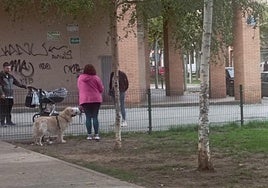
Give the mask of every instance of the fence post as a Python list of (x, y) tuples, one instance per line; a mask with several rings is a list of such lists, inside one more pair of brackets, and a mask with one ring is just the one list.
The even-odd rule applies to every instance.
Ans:
[(243, 110), (243, 87), (244, 86), (240, 85), (240, 109), (241, 121), (240, 119), (241, 123), (241, 127), (244, 123), (244, 119)]
[(163, 76), (162, 74), (160, 78), (161, 80), (161, 87), (163, 90), (164, 86), (163, 88), (164, 82), (163, 84), (164, 80), (163, 82)]
[(151, 105), (151, 91), (149, 87), (147, 94), (148, 96), (148, 111), (149, 125), (148, 127), (149, 129), (148, 133), (151, 134), (152, 130), (152, 117), (151, 110), (152, 112)]

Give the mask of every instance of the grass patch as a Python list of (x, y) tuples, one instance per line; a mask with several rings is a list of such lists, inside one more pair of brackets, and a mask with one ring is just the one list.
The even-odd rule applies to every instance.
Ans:
[[(239, 125), (234, 123), (222, 126), (216, 126), (210, 127), (210, 140), (211, 148), (216, 148), (222, 150), (222, 149), (229, 152), (229, 154), (236, 154), (241, 152), (260, 153), (268, 154), (268, 149), (267, 145), (268, 141), (268, 122), (250, 122), (242, 127)], [(160, 149), (164, 152), (178, 152), (185, 151), (183, 152), (191, 151), (191, 152), (195, 151), (197, 147), (198, 139), (197, 126), (192, 125), (187, 127), (173, 127), (166, 131), (157, 131), (153, 132), (149, 135), (142, 133), (125, 133), (122, 137), (126, 139), (136, 137), (142, 137), (145, 143), (140, 149), (143, 151), (148, 150)]]
[(160, 187), (247, 187), (266, 187), (268, 182), (268, 162), (267, 158), (268, 154), (268, 122), (258, 122), (254, 121), (241, 126), (235, 123), (224, 125), (215, 125), (210, 127), (210, 132), (209, 139), (213, 162), (216, 170), (212, 173), (205, 173), (197, 171), (198, 133), (198, 126), (196, 125), (173, 127), (166, 131), (154, 131), (150, 134), (137, 132), (122, 132), (122, 146), (121, 150), (113, 150), (115, 136), (113, 132), (101, 135), (103, 139), (99, 142), (85, 140), (85, 135), (81, 136), (68, 136), (66, 144), (54, 144), (44, 147), (25, 145), (30, 149), (45, 154), (50, 155), (111, 176), (149, 188)]
[[(258, 122), (250, 122), (242, 126), (234, 123), (222, 126), (216, 126), (210, 127), (210, 142), (211, 148), (216, 148), (220, 150), (224, 150), (230, 154), (236, 154), (241, 152), (260, 153), (268, 154), (268, 149), (267, 145), (268, 141), (268, 122)], [(123, 144), (124, 140), (133, 139), (139, 137), (140, 140), (143, 140), (144, 144), (136, 148), (135, 153), (139, 152), (143, 152), (147, 150), (160, 150), (163, 152), (194, 152), (197, 148), (198, 138), (197, 125), (192, 125), (188, 126), (178, 127), (173, 127), (166, 131), (156, 131), (149, 134), (145, 133), (131, 132), (123, 133), (122, 136)], [(115, 133), (105, 133), (101, 135), (104, 137), (113, 138)], [(69, 136), (69, 138), (74, 139), (83, 140), (85, 136)]]
[[(99, 164), (93, 163), (87, 163), (83, 165), (85, 166), (85, 167), (102, 173), (107, 174), (114, 177), (127, 181), (136, 181), (137, 177), (137, 175), (130, 172), (131, 171), (126, 171), (121, 169), (115, 168), (109, 168), (105, 167), (105, 165), (100, 166)], [(80, 162), (76, 163), (79, 164), (79, 163)]]
[(260, 122), (254, 121), (256, 122), (250, 122), (245, 125), (240, 127), (240, 125), (236, 124), (231, 124), (221, 127), (215, 127), (211, 128), (210, 138), (211, 148), (215, 148), (223, 150), (227, 153), (234, 155), (240, 155), (241, 152), (246, 153), (259, 153), (268, 154), (268, 148), (266, 143), (268, 142), (268, 129), (267, 122)]

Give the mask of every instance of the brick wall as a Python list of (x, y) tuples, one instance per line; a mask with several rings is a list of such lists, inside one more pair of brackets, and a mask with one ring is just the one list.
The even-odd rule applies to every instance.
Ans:
[(253, 26), (246, 23), (246, 18), (242, 16), (242, 12), (238, 11), (237, 10), (235, 19), (234, 36), (234, 59), (235, 81), (235, 98), (238, 99), (240, 98), (239, 90), (239, 86), (242, 85), (244, 89), (244, 99), (246, 103), (255, 103), (261, 101), (261, 93), (260, 70), (260, 44), (259, 29), (258, 27), (254, 28)]
[(183, 59), (182, 55), (181, 50), (175, 48), (175, 44), (172, 37), (172, 27), (170, 27), (169, 23), (165, 23), (164, 26), (164, 52), (165, 72), (166, 90), (166, 94), (167, 96), (176, 95), (183, 95), (184, 91), (184, 72)]
[[(109, 34), (109, 18), (104, 16), (96, 17), (92, 20), (79, 20), (75, 21), (69, 18), (63, 18), (56, 21), (52, 15), (44, 20), (40, 20), (41, 16), (37, 16), (35, 12), (28, 12), (24, 17), (13, 22), (3, 8), (0, 7), (0, 18), (1, 22), (5, 27), (0, 30), (1, 39), (0, 44), (1, 51), (0, 56), (0, 67), (5, 62), (15, 62), (13, 69), (13, 74), (25, 84), (29, 84), (33, 86), (47, 90), (51, 90), (60, 87), (64, 87), (71, 92), (77, 92), (77, 88), (76, 84), (77, 78), (76, 72), (78, 68), (83, 68), (85, 64), (90, 63), (96, 67), (97, 73), (101, 78), (109, 77), (109, 74), (103, 76), (102, 66), (101, 57), (107, 56), (111, 56), (111, 46)], [(127, 73), (129, 80), (130, 88), (127, 94), (127, 100), (133, 102), (138, 102), (146, 96), (141, 93), (147, 89), (149, 85), (146, 79), (149, 69), (145, 62), (146, 50), (144, 39), (144, 32), (142, 28), (137, 26), (132, 28), (135, 33), (128, 33), (128, 37), (124, 39), (125, 33), (124, 29), (127, 24), (127, 18), (118, 24), (118, 29), (121, 39), (119, 43), (119, 58), (120, 68)], [(79, 43), (75, 44), (69, 43), (72, 37), (80, 39)], [(71, 25), (78, 25), (74, 30), (67, 28)], [(47, 36), (51, 33), (51, 39)], [(130, 97), (130, 93), (135, 93), (131, 96)]]
[(215, 62), (211, 62), (210, 65), (210, 98), (225, 98), (226, 96), (226, 88), (225, 71), (225, 65), (224, 61), (221, 61), (221, 59), (217, 59)]
[[(146, 56), (146, 52), (146, 47), (144, 38), (145, 34), (144, 29), (142, 25), (136, 24), (131, 28), (128, 28), (127, 31), (132, 31), (126, 34), (126, 28), (128, 24), (128, 14), (125, 14), (125, 19), (119, 22), (118, 21), (117, 29), (120, 39), (118, 43), (119, 57), (119, 63), (120, 69), (124, 71), (127, 75), (129, 80), (129, 89), (126, 96), (126, 101), (130, 102), (135, 103), (142, 101), (146, 96), (146, 91), (149, 87), (149, 82), (145, 79), (147, 74), (149, 74), (148, 69), (149, 62), (145, 62)], [(123, 37), (127, 34), (127, 38)]]

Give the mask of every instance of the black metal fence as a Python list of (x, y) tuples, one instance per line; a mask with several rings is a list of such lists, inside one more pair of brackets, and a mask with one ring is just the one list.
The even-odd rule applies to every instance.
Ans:
[[(142, 132), (166, 130), (172, 127), (193, 125), (194, 124), (198, 124), (199, 118), (199, 90), (198, 89), (187, 90), (183, 96), (166, 96), (166, 92), (165, 89), (154, 89), (139, 91), (130, 90), (127, 92), (126, 103), (127, 120), (128, 126), (126, 127), (122, 127), (122, 132), (133, 131), (137, 131)], [(224, 98), (220, 98), (210, 99), (209, 114), (209, 120), (211, 125), (220, 125), (234, 122), (239, 124), (248, 121), (258, 120), (259, 121), (266, 121), (268, 116), (268, 98), (263, 97), (260, 102), (245, 104), (233, 97), (228, 96)], [(28, 108), (23, 105), (25, 100), (26, 92), (21, 90), (17, 90), (16, 93), (15, 105), (12, 112), (12, 119), (16, 124), (16, 126), (0, 127), (0, 139), (5, 140), (14, 140), (31, 139), (32, 135), (32, 118), (34, 114), (38, 112), (38, 108)], [(114, 130), (115, 112), (112, 100), (105, 92), (105, 100), (102, 105), (99, 113), (100, 133), (109, 132)], [(85, 120), (84, 115), (73, 118), (73, 121), (65, 133), (67, 135), (86, 135)], [(56, 110), (60, 111), (67, 106), (78, 106), (77, 102), (78, 96), (77, 92), (68, 92), (67, 96), (63, 102), (56, 104)], [(130, 103), (131, 98), (136, 96), (139, 95), (142, 101), (135, 103)]]

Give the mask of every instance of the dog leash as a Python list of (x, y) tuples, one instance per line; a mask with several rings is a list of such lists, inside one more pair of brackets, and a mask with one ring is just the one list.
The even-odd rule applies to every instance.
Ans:
[(79, 124), (83, 123), (82, 122), (82, 114), (83, 113), (79, 114)]
[(69, 120), (64, 117), (60, 115), (56, 115), (57, 125), (59, 129), (61, 129), (58, 117), (59, 116), (64, 119), (68, 124), (69, 122)]
[(60, 123), (59, 125), (58, 115), (56, 115), (57, 127), (58, 125), (59, 130), (61, 130)]

